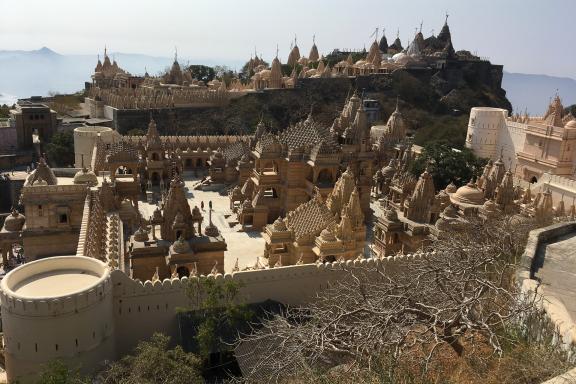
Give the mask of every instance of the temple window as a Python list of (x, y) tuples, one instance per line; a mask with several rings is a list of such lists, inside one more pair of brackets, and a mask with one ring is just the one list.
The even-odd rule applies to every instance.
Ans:
[(277, 198), (278, 196), (278, 195), (275, 189), (270, 187), (266, 189), (265, 189), (264, 193), (264, 197), (271, 198)]
[(58, 224), (62, 225), (66, 225), (69, 224), (69, 208), (65, 206), (61, 206), (56, 208), (56, 212), (57, 216)]
[(42, 217), (43, 215), (43, 207), (42, 205), (38, 205), (38, 216)]
[(320, 184), (328, 184), (332, 183), (332, 177), (331, 173), (329, 169), (324, 169), (320, 171), (317, 178), (317, 183)]
[(67, 224), (68, 222), (68, 218), (67, 214), (60, 214), (59, 217), (59, 223), (62, 224)]

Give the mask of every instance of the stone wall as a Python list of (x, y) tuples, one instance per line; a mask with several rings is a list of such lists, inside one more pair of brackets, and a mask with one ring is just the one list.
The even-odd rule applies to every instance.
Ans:
[[(540, 287), (540, 283), (535, 276), (544, 263), (543, 255), (538, 252), (540, 248), (560, 237), (576, 231), (576, 222), (556, 224), (530, 232), (526, 247), (521, 262), (521, 266), (517, 273), (517, 280), (523, 292), (529, 295), (536, 295), (537, 302), (547, 316), (546, 321), (550, 323), (543, 324), (539, 327), (533, 327), (535, 332), (542, 332), (541, 329), (550, 325), (553, 327), (558, 334), (559, 338), (553, 341), (566, 350), (571, 351), (575, 348), (576, 342), (576, 325), (570, 314), (562, 302), (553, 296), (546, 294), (545, 288)], [(571, 370), (562, 375), (547, 381), (542, 384), (550, 384), (571, 383), (576, 382), (576, 370)], [(571, 355), (570, 358), (574, 359), (576, 356)]]
[[(121, 355), (128, 352), (141, 340), (148, 338), (155, 332), (162, 332), (179, 341), (176, 312), (177, 308), (193, 308), (193, 304), (185, 294), (184, 288), (190, 279), (185, 277), (181, 279), (168, 279), (154, 283), (150, 281), (142, 282), (131, 279), (121, 271), (116, 270), (111, 274), (114, 287), (114, 314), (117, 354)], [(312, 299), (315, 295), (329, 286), (330, 282), (347, 277), (346, 267), (383, 267), (390, 275), (398, 269), (398, 260), (409, 260), (423, 255), (406, 255), (398, 258), (370, 259), (322, 264), (313, 264), (290, 266), (259, 270), (242, 271), (231, 274), (203, 277), (219, 280), (229, 280), (237, 282), (240, 287), (240, 296), (247, 303), (256, 303), (272, 300), (289, 305), (301, 305)]]

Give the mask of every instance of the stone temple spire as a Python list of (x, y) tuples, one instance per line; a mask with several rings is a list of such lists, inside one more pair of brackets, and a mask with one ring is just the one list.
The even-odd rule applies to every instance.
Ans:
[(270, 79), (270, 85), (269, 83), (270, 88), (281, 88), (282, 86), (282, 74), (281, 65), (280, 61), (278, 57), (278, 48), (277, 50), (276, 57), (273, 59), (271, 68)]
[(511, 213), (513, 209), (514, 205), (514, 191), (513, 178), (512, 174), (509, 169), (508, 171), (506, 171), (501, 183), (498, 187), (496, 191), (496, 204), (506, 213)]
[(148, 126), (148, 130), (146, 136), (146, 150), (155, 149), (162, 149), (162, 144), (157, 128), (155, 121), (150, 113), (150, 121)]
[(313, 37), (313, 44), (310, 51), (308, 58), (310, 62), (315, 62), (319, 60), (319, 54), (318, 49), (315, 43), (315, 34)]
[(410, 220), (420, 223), (428, 223), (431, 209), (435, 195), (435, 189), (432, 177), (428, 170), (425, 170), (421, 175), (416, 185), (411, 198), (407, 203), (407, 210), (406, 217)]
[(385, 35), (385, 28), (383, 28), (383, 33), (379, 43), (379, 48), (382, 54), (383, 53), (387, 53), (388, 49), (388, 44), (387, 39)]

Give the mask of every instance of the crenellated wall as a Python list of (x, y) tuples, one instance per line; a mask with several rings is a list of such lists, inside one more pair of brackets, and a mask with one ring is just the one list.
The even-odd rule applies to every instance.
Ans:
[[(99, 260), (78, 256), (49, 258), (26, 264), (9, 273), (1, 283), (2, 318), (8, 379), (19, 378), (23, 383), (30, 382), (44, 364), (56, 358), (60, 359), (73, 366), (81, 365), (84, 372), (90, 372), (100, 367), (103, 361), (117, 358), (131, 351), (139, 341), (150, 338), (157, 331), (171, 336), (175, 342), (179, 340), (177, 317), (177, 308), (194, 308), (194, 303), (186, 296), (185, 288), (191, 279), (215, 279), (219, 281), (229, 280), (239, 283), (241, 299), (249, 304), (272, 300), (291, 305), (301, 305), (312, 299), (332, 282), (347, 277), (346, 268), (365, 267), (377, 267), (392, 275), (399, 269), (399, 261), (408, 261), (424, 256), (419, 254), (379, 259), (369, 259), (321, 264), (298, 265), (258, 270), (242, 271), (231, 274), (169, 279), (154, 282), (133, 280), (120, 270), (109, 271), (108, 267)], [(19, 297), (19, 286), (27, 281), (43, 279), (54, 272), (79, 271), (99, 276), (98, 283), (80, 290), (55, 297)]]
[[(117, 352), (121, 355), (131, 350), (140, 340), (148, 338), (155, 332), (162, 332), (178, 339), (176, 308), (190, 308), (193, 304), (185, 294), (184, 288), (189, 281), (187, 277), (180, 279), (167, 279), (153, 283), (149, 281), (143, 282), (131, 279), (120, 271), (112, 271), (112, 277), (114, 284), (114, 313), (117, 344)], [(345, 267), (378, 267), (393, 275), (397, 269), (399, 260), (408, 261), (426, 254), (418, 254), (380, 259), (370, 259), (331, 263), (298, 265), (258, 270), (242, 271), (231, 274), (203, 277), (199, 278), (214, 278), (218, 280), (232, 280), (240, 285), (240, 294), (245, 303), (255, 303), (272, 300), (291, 305), (303, 305), (328, 286), (330, 282), (344, 278), (347, 274)]]
[[(72, 256), (44, 259), (29, 263), (9, 273), (1, 283), (2, 323), (4, 335), (4, 353), (9, 383), (17, 379), (22, 383), (33, 382), (35, 374), (48, 362), (55, 359), (61, 359), (73, 366), (81, 365), (86, 372), (94, 371), (102, 361), (115, 358), (114, 319), (112, 309), (112, 280), (106, 265), (97, 260)], [(80, 276), (81, 280), (85, 275), (89, 275), (88, 284), (77, 286), (70, 280)], [(37, 283), (36, 290), (32, 291), (26, 286)], [(57, 292), (54, 296), (45, 294), (46, 290)], [(45, 284), (57, 284), (55, 290)]]

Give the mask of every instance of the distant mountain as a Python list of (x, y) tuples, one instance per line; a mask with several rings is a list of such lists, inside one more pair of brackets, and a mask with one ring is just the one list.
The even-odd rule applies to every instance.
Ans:
[(547, 75), (525, 74), (504, 72), (502, 88), (506, 90), (508, 98), (516, 112), (523, 112), (526, 108), (531, 115), (540, 115), (544, 114), (551, 98), (558, 92), (565, 107), (576, 103), (576, 80), (571, 78), (549, 76)]
[[(83, 89), (85, 81), (89, 81), (97, 61), (97, 55), (62, 55), (46, 47), (31, 51), (11, 50), (0, 50), (0, 104), (13, 102), (18, 98), (22, 98), (37, 95), (45, 96), (51, 92), (64, 93), (72, 93)], [(110, 53), (111, 57), (115, 58), (120, 67), (135, 75), (142, 74), (147, 70), (151, 74), (157, 74), (172, 64), (173, 59), (166, 57), (157, 57), (140, 54)], [(239, 68), (243, 63), (239, 61), (220, 62), (205, 60), (189, 60), (182, 57), (179, 61), (181, 65), (191, 64), (220, 65), (227, 65), (233, 68)]]
[[(97, 55), (62, 55), (45, 46), (37, 50), (28, 51), (16, 50), (0, 50), (0, 104), (15, 102), (17, 98), (28, 97), (34, 95), (47, 95), (51, 92), (70, 93), (83, 89), (85, 81), (89, 81), (97, 61)], [(507, 96), (515, 110), (523, 111), (526, 107), (531, 114), (543, 114), (550, 98), (558, 91), (565, 105), (576, 104), (576, 80), (572, 79), (542, 75), (512, 73), (504, 72), (502, 87), (507, 91)], [(120, 66), (132, 74), (143, 74), (145, 69), (151, 74), (156, 74), (172, 64), (172, 57), (157, 57), (140, 54), (110, 53), (110, 56), (115, 58)], [(179, 60), (181, 64), (227, 65), (233, 68), (240, 68), (244, 63), (240, 61), (217, 62), (213, 60), (188, 60), (184, 58)]]

